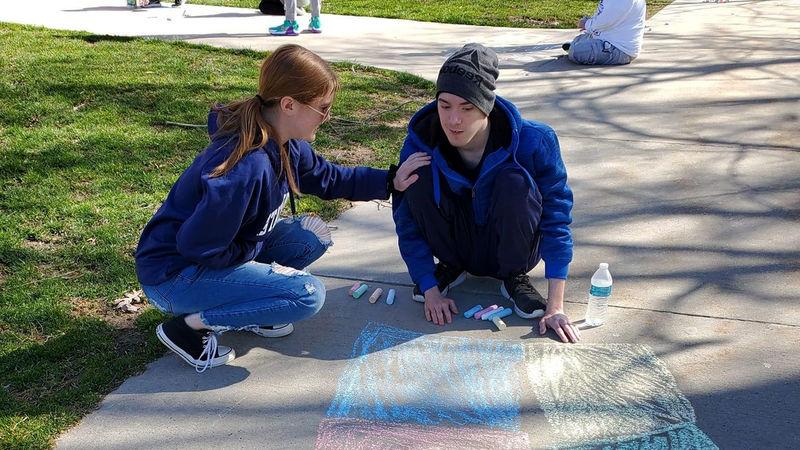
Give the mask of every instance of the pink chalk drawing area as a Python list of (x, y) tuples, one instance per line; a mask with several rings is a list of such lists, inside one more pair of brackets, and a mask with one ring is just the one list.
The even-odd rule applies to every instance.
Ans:
[(695, 425), (694, 411), (688, 400), (682, 395), (667, 368), (647, 346), (632, 344), (577, 344), (571, 345), (427, 335), (369, 322), (353, 345), (352, 358), (339, 380), (337, 390), (325, 417), (318, 427), (316, 449), (441, 448), (541, 448), (600, 449), (717, 449), (716, 445)]

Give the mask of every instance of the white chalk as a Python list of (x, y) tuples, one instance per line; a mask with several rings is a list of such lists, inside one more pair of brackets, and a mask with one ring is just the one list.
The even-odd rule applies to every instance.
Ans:
[(374, 304), (379, 299), (383, 292), (382, 288), (377, 288), (369, 298), (369, 302)]
[(507, 326), (504, 321), (500, 318), (496, 316), (491, 319), (494, 324), (498, 329), (498, 330), (502, 330), (506, 328)]

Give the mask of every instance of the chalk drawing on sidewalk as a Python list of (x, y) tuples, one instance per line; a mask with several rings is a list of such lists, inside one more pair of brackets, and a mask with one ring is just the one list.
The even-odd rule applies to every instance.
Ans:
[(615, 438), (614, 440), (602, 443), (587, 444), (571, 447), (560, 447), (565, 450), (594, 450), (598, 449), (607, 450), (666, 450), (671, 449), (690, 450), (710, 450), (719, 448), (694, 424), (681, 424), (673, 428), (656, 433), (651, 433), (626, 439)]
[(530, 447), (527, 434), (483, 427), (469, 426), (464, 427), (426, 426), (410, 423), (398, 423), (346, 418), (326, 418), (320, 423), (316, 444), (317, 449), (433, 449), (451, 449), (455, 450), (472, 449), (526, 449)]
[[(680, 392), (666, 367), (646, 346), (623, 344), (578, 345), (542, 344), (421, 334), (370, 322), (354, 344), (350, 363), (339, 379), (337, 392), (318, 430), (316, 449), (429, 448), (551, 448), (628, 450), (639, 449), (717, 449), (715, 445), (695, 424), (695, 415), (690, 403)], [(530, 434), (521, 430), (520, 403), (526, 404), (526, 417), (538, 425)]]
[(619, 448), (710, 449), (717, 448), (710, 439), (695, 426), (695, 414), (690, 402), (680, 393), (674, 379), (666, 367), (646, 346), (627, 344), (594, 344), (580, 345), (541, 344), (527, 346), (526, 365), (529, 381), (553, 430), (563, 438), (564, 445), (579, 448)]
[(354, 344), (353, 360), (340, 378), (337, 392), (320, 427), (317, 439), (317, 448), (418, 448), (422, 447), (463, 448), (468, 443), (471, 448), (529, 448), (527, 433), (520, 432), (518, 382), (511, 377), (521, 375), (518, 369), (523, 361), (523, 347), (502, 341), (424, 335), (377, 324), (368, 324)]

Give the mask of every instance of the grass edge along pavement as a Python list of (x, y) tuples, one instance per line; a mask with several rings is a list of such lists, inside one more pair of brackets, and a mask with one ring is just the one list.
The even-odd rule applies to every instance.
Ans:
[[(95, 408), (105, 395), (165, 352), (152, 332), (163, 316), (151, 307), (132, 315), (114, 311), (113, 300), (137, 288), (132, 257), (141, 229), (164, 198), (175, 179), (208, 142), (205, 128), (166, 126), (167, 121), (204, 125), (209, 105), (255, 94), (262, 53), (145, 39), (103, 36), (0, 23), (0, 168), (0, 321), (0, 448), (48, 448), (63, 431)], [(433, 96), (433, 84), (412, 75), (338, 62), (334, 66), (344, 86), (333, 108), (334, 119), (320, 131), (314, 148), (334, 162), (385, 167), (397, 158), (410, 116)], [(306, 195), (298, 206), (332, 219), (347, 202), (324, 202)]]
[[(327, 0), (322, 3), (322, 15), (331, 14), (414, 20), (428, 22), (488, 26), (527, 28), (575, 28), (578, 18), (593, 15), (599, 0), (513, 0), (505, 2), (492, 2), (485, 0), (396, 0), (388, 2), (381, 0)], [(199, 4), (257, 9), (260, 0), (187, 0), (193, 4)], [(673, 1), (671, 0), (646, 0), (648, 18)], [(277, 25), (282, 20), (280, 16), (269, 16)], [(322, 25), (324, 31), (325, 24), (323, 16)]]

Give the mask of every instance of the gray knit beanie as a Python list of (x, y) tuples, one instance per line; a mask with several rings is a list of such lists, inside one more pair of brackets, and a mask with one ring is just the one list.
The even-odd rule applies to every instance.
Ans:
[(463, 98), (471, 103), (487, 115), (493, 110), (495, 98), (495, 83), (499, 74), (497, 54), (491, 49), (477, 43), (469, 43), (457, 51), (445, 61), (439, 72), (437, 80), (437, 97), (442, 92), (450, 93)]

